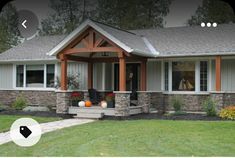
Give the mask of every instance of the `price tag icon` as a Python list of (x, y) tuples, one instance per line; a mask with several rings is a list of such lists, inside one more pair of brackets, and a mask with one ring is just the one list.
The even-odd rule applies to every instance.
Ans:
[(20, 126), (20, 131), (21, 135), (25, 137), (26, 138), (27, 138), (31, 135), (32, 131), (26, 126)]

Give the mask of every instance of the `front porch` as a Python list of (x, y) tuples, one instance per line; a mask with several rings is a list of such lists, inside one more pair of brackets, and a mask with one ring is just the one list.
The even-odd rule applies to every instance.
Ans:
[[(147, 58), (129, 53), (117, 45), (112, 41), (108, 39), (103, 35), (91, 27), (89, 27), (75, 39), (66, 47), (58, 53), (57, 57), (61, 63), (60, 90), (56, 92), (57, 94), (57, 113), (62, 113), (75, 114), (79, 117), (93, 117), (100, 118), (105, 115), (110, 116), (127, 116), (131, 115), (145, 112), (145, 113), (149, 112), (150, 102), (149, 95), (145, 94), (146, 88), (146, 66)], [(83, 91), (83, 101), (91, 100), (89, 95), (88, 90), (93, 89), (93, 81), (94, 75), (93, 71), (94, 67), (94, 63), (115, 63), (117, 68), (115, 69), (117, 73), (115, 80), (115, 88), (111, 91), (115, 96), (115, 104), (114, 108), (102, 108), (100, 105), (100, 99), (99, 103), (94, 104), (90, 107), (72, 107), (70, 97), (71, 93), (68, 89), (68, 72), (67, 74), (68, 61), (84, 62), (87, 63), (87, 91)], [(127, 75), (127, 63), (134, 63), (138, 63), (139, 67), (138, 72), (140, 74), (135, 73), (131, 73)], [(132, 95), (134, 90), (136, 94), (136, 98), (133, 100), (136, 102), (135, 106), (131, 106), (133, 101)], [(128, 79), (134, 83), (129, 85)], [(139, 78), (138, 83), (133, 80)], [(104, 83), (105, 81), (99, 81)]]

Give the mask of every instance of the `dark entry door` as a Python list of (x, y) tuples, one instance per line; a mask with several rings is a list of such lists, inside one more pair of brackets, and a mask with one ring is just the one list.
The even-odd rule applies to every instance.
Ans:
[[(140, 64), (138, 63), (130, 63), (126, 64), (126, 90), (129, 91), (138, 91), (139, 85), (139, 78), (140, 68)], [(118, 91), (119, 89), (119, 64), (115, 64), (114, 67), (114, 87), (115, 91)]]

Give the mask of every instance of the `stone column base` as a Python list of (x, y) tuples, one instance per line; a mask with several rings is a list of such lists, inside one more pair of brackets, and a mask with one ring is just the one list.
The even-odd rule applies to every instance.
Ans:
[(131, 92), (125, 92), (127, 91), (122, 92), (118, 91), (113, 93), (115, 93), (115, 116), (128, 116), (130, 115), (129, 111), (130, 103), (130, 96)]
[(56, 103), (56, 113), (66, 114), (68, 113), (68, 109), (70, 104), (70, 100), (71, 92), (62, 91), (58, 91), (57, 93), (56, 91), (56, 98), (57, 96)]
[(151, 94), (147, 92), (141, 91), (137, 92), (138, 94), (138, 106), (142, 106), (142, 109), (143, 113), (148, 113), (150, 112), (151, 100)]

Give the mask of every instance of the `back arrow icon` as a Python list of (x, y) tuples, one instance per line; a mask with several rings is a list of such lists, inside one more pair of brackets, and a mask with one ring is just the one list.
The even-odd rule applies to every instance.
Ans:
[(22, 25), (26, 30), (27, 26), (24, 24), (28, 21), (26, 20), (24, 20), (22, 24)]

